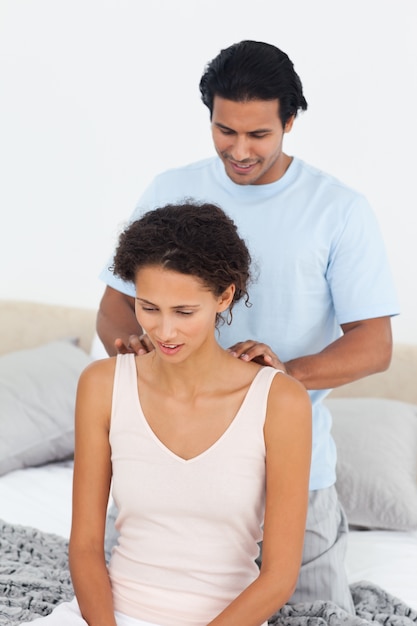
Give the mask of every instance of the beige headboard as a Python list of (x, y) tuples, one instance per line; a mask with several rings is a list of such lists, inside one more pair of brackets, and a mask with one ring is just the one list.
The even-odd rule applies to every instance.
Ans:
[(401, 400), (417, 404), (417, 345), (399, 343), (394, 345), (393, 355), (391, 364), (388, 370), (382, 373), (372, 375), (355, 382), (336, 389), (332, 391), (331, 397), (382, 397)]
[[(96, 310), (21, 301), (0, 300), (0, 354), (20, 349), (34, 347), (48, 341), (65, 337), (79, 337), (81, 347), (89, 352), (95, 332)], [(384, 397), (417, 403), (417, 345), (395, 344), (391, 367), (384, 373), (373, 375), (332, 391), (331, 397)]]
[(90, 351), (91, 346), (95, 331), (96, 310), (80, 308), (13, 300), (0, 300), (0, 354), (22, 349), (35, 347), (46, 342), (67, 337), (79, 338), (80, 345), (86, 352)]

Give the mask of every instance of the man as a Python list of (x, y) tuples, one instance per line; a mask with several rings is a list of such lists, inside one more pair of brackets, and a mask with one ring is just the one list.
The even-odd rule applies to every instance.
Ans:
[[(219, 156), (158, 175), (142, 196), (132, 217), (136, 218), (145, 211), (187, 198), (216, 203), (232, 217), (247, 242), (259, 274), (250, 291), (252, 307), (242, 306), (233, 311), (233, 323), (220, 328), (220, 342), (240, 359), (257, 361), (283, 369), (303, 383), (309, 391), (313, 405), (313, 453), (310, 482), (310, 498), (302, 568), (292, 601), (331, 600), (352, 613), (353, 607), (343, 563), (346, 549), (347, 523), (335, 490), (336, 450), (330, 433), (332, 417), (322, 403), (329, 389), (388, 368), (392, 347), (390, 316), (398, 314), (398, 306), (384, 247), (374, 215), (364, 197), (328, 175), (283, 152), (284, 135), (290, 131), (299, 110), (307, 110), (301, 82), (288, 56), (274, 46), (261, 42), (243, 41), (224, 50), (207, 66), (200, 83), (202, 99), (210, 111), (213, 141)], [(107, 285), (100, 307), (97, 323), (98, 333), (110, 354), (131, 350), (139, 353), (152, 349), (134, 317), (134, 286), (118, 281), (107, 268), (101, 275)]]

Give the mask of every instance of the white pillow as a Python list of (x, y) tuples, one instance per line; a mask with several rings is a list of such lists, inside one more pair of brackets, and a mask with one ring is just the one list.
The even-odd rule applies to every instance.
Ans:
[(97, 360), (105, 358), (109, 356), (101, 340), (96, 332), (93, 337), (92, 343), (90, 351), (90, 356), (92, 360)]
[(33, 349), (18, 351), (0, 356), (0, 475), (25, 467), (38, 465), (67, 458), (73, 454), (74, 444), (74, 415), (76, 388), (80, 374), (91, 360), (89, 356), (71, 341), (55, 341)]
[(346, 512), (350, 525), (378, 529), (408, 530), (417, 529), (417, 405), (398, 401), (379, 398), (337, 398), (326, 400), (326, 404), (332, 413), (333, 423), (332, 433), (336, 443), (338, 455), (336, 485), (340, 500)]

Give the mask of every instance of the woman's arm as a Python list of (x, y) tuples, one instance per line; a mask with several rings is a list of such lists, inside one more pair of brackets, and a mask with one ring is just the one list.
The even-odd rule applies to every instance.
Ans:
[(272, 383), (269, 395), (265, 426), (266, 460), (266, 501), (261, 571), (258, 578), (248, 587), (223, 611), (207, 626), (260, 626), (288, 600), (294, 592), (301, 563), (308, 503), (309, 475), (311, 456), (311, 403), (308, 395), (301, 383), (283, 374), (277, 374)]
[(116, 626), (114, 615), (111, 588), (104, 556), (104, 540), (106, 515), (111, 479), (111, 461), (109, 435), (112, 393), (115, 363), (115, 359), (107, 359), (93, 363), (87, 367), (80, 378), (77, 393), (75, 425), (75, 441), (72, 524), (69, 551), (70, 569), (75, 593), (83, 617), (90, 626)]

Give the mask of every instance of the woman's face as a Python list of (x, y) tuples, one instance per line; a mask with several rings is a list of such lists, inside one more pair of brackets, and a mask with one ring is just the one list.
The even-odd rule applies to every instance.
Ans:
[(158, 355), (170, 362), (181, 362), (207, 345), (211, 345), (215, 340), (214, 332), (217, 313), (222, 312), (227, 309), (233, 296), (235, 286), (231, 285), (221, 296), (215, 296), (201, 280), (194, 276), (184, 274), (158, 266), (146, 266), (136, 272), (136, 297), (135, 304), (137, 320), (152, 342)]

